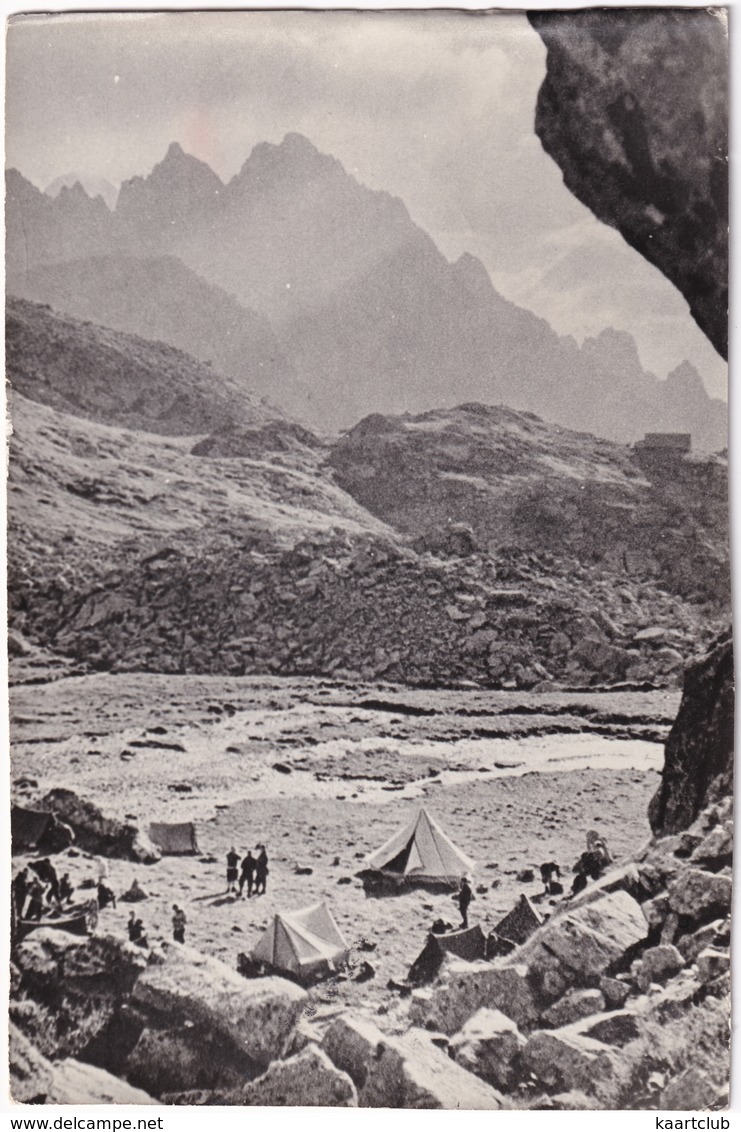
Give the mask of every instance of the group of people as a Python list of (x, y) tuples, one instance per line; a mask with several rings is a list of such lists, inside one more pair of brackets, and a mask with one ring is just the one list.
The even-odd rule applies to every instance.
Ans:
[[(587, 832), (587, 849), (580, 856), (574, 867), (574, 878), (571, 889), (571, 896), (577, 895), (586, 888), (589, 879), (596, 880), (602, 876), (606, 867), (613, 861), (604, 838), (595, 830)], [(547, 861), (540, 866), (541, 879), (544, 886), (544, 896), (561, 896), (564, 890), (561, 881), (561, 869), (555, 861)], [(469, 879), (465, 876), (460, 883), (459, 891), (452, 896), (461, 911), (461, 929), (468, 928), (468, 910), (471, 902), (474, 898)]]
[(226, 872), (227, 892), (242, 897), (245, 885), (247, 886), (247, 898), (256, 895), (265, 894), (268, 874), (268, 857), (265, 844), (256, 846), (260, 851), (256, 859), (250, 849), (240, 863), (240, 856), (233, 844), (226, 856), (227, 867)]
[[(149, 945), (142, 919), (132, 910), (129, 916), (127, 927), (129, 941), (146, 949)], [(187, 924), (187, 914), (176, 904), (172, 904), (172, 920), (173, 940), (182, 945), (185, 941), (185, 932)]]
[(48, 857), (34, 862), (20, 871), (12, 881), (12, 898), (16, 915), (20, 919), (35, 921), (41, 920), (45, 915), (54, 916), (60, 914), (71, 901), (74, 890), (67, 872), (60, 879), (54, 866)]
[[(587, 833), (586, 840), (587, 847), (573, 867), (574, 877), (571, 888), (571, 896), (577, 895), (586, 888), (589, 880), (597, 880), (602, 876), (606, 867), (613, 862), (605, 840), (597, 831), (592, 830)], [(559, 896), (563, 894), (563, 886), (561, 882), (561, 870), (557, 863), (551, 861), (543, 863), (540, 867), (541, 880), (544, 886), (544, 895)]]

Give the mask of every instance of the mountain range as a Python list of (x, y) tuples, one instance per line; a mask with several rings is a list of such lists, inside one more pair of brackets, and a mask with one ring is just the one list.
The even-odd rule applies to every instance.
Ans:
[(627, 443), (650, 431), (691, 431), (696, 448), (713, 452), (726, 444), (726, 405), (708, 397), (698, 371), (685, 362), (663, 382), (642, 368), (633, 337), (610, 328), (579, 346), (573, 338), (557, 335), (547, 322), (499, 295), (482, 263), (469, 253), (449, 263), (396, 197), (361, 186), (333, 157), (320, 153), (305, 137), (289, 133), (279, 145), (259, 143), (227, 185), (205, 164), (173, 144), (149, 175), (123, 182), (113, 212), (100, 197), (90, 198), (79, 183), (62, 189), (54, 199), (41, 193), (16, 170), (7, 173), (7, 290), (73, 315), (145, 336), (153, 335), (221, 368), (316, 429), (329, 432), (349, 427), (370, 413), (416, 412), (474, 401), (534, 412), (547, 420)]
[(101, 196), (110, 210), (114, 210), (118, 194), (118, 188), (106, 179), (87, 175), (80, 175), (74, 172), (69, 172), (55, 178), (44, 190), (47, 195), (55, 198), (63, 187), (71, 188), (79, 182), (89, 197)]

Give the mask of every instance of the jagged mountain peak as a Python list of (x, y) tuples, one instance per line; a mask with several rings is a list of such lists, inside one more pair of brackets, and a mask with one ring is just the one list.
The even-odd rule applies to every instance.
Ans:
[(598, 360), (602, 363), (618, 369), (626, 375), (644, 375), (635, 338), (628, 332), (610, 327), (606, 327), (595, 336), (585, 338), (582, 348), (582, 353), (585, 358)]
[[(174, 193), (181, 197), (186, 194), (190, 197), (211, 197), (223, 187), (223, 182), (207, 163), (184, 151), (179, 142), (172, 142), (162, 160), (156, 164), (146, 176), (137, 175), (121, 183), (117, 212), (127, 211), (142, 193), (166, 194)], [(163, 206), (167, 203), (163, 198)]]
[(280, 143), (260, 142), (254, 146), (239, 171), (229, 184), (232, 189), (248, 188), (257, 185), (271, 187), (281, 179), (299, 180), (334, 173), (345, 173), (341, 163), (330, 155), (324, 154), (305, 136), (295, 132), (288, 132)]
[(60, 199), (77, 200), (88, 200), (92, 199), (78, 179), (71, 185), (65, 185), (61, 187), (59, 194)]
[(105, 178), (70, 171), (58, 176), (45, 187), (44, 194), (52, 199), (58, 197), (64, 188), (71, 188), (78, 183), (82, 186), (88, 196), (92, 199), (100, 195), (111, 212), (115, 207), (119, 189)]

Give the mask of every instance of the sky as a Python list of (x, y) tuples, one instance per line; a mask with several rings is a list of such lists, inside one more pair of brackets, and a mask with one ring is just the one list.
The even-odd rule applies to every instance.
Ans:
[(366, 185), (401, 196), (413, 217), (450, 259), (468, 251), (482, 259), (500, 293), (547, 319), (557, 331), (580, 340), (611, 326), (634, 334), (643, 364), (662, 378), (686, 357), (698, 368), (711, 395), (726, 397), (726, 365), (693, 322), (682, 295), (614, 231), (600, 222), (564, 188), (560, 170), (544, 152), (533, 130), (535, 99), (545, 71), (545, 48), (521, 13), (395, 12), (179, 12), (165, 13), (104, 13), (15, 17), (6, 37), (6, 161), (41, 188), (69, 171), (118, 183), (135, 174), (146, 174), (175, 140), (227, 180), (236, 173), (257, 142), (279, 142), (288, 131), (301, 132)]

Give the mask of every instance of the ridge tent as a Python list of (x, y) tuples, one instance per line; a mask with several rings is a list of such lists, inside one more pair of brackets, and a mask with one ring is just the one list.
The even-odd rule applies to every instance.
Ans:
[(195, 826), (191, 821), (181, 823), (151, 823), (149, 829), (150, 840), (159, 847), (163, 855), (177, 855), (196, 854), (200, 852), (196, 835)]
[(16, 854), (35, 848), (43, 839), (49, 828), (55, 822), (52, 813), (28, 809), (14, 804), (11, 809), (11, 831), (12, 853)]
[(479, 923), (470, 928), (441, 934), (430, 932), (422, 951), (409, 970), (408, 981), (414, 983), (430, 983), (437, 975), (446, 955), (452, 955), (470, 962), (486, 958), (486, 938)]
[(378, 849), (365, 857), (365, 865), (384, 874), (414, 880), (457, 882), (474, 868), (474, 862), (451, 841), (425, 809), (421, 808), (413, 820)]
[(310, 977), (333, 970), (346, 960), (349, 948), (326, 903), (319, 902), (311, 906), (294, 912), (276, 914), (252, 952), (252, 959), (260, 961), (279, 971), (287, 972), (297, 976)]
[(526, 895), (522, 894), (518, 902), (510, 912), (496, 924), (493, 930), (498, 937), (516, 945), (521, 945), (544, 923), (543, 917), (534, 907)]

